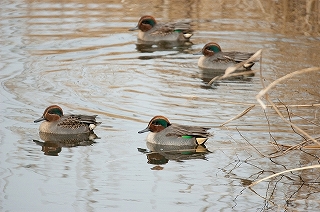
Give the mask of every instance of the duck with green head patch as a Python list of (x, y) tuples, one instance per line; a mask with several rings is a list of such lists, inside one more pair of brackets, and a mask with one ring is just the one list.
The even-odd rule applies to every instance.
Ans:
[[(218, 44), (213, 42), (209, 42), (211, 43), (207, 43), (202, 49), (201, 52), (195, 53), (195, 55), (199, 55), (199, 54), (203, 55), (199, 58), (198, 63), (199, 68), (210, 69), (224, 70), (231, 66), (233, 66), (250, 58), (254, 53), (239, 52), (235, 51), (229, 52), (223, 52)], [(250, 62), (245, 64), (237, 70), (241, 71), (250, 70), (251, 68), (255, 63), (254, 62)]]
[(179, 22), (165, 23), (157, 23), (154, 17), (147, 15), (141, 17), (136, 27), (129, 29), (131, 31), (135, 30), (139, 30), (138, 35), (138, 39), (144, 41), (150, 41), (154, 42), (163, 41), (187, 41), (191, 38), (193, 30), (191, 29), (190, 22), (186, 21)]
[(38, 122), (43, 121), (40, 126), (38, 130), (42, 133), (61, 134), (67, 135), (65, 134), (72, 134), (91, 133), (95, 127), (101, 123), (96, 121), (96, 115), (64, 115), (62, 108), (57, 105), (51, 105), (44, 110), (43, 116), (33, 122)]
[(154, 116), (150, 121), (148, 125), (145, 129), (138, 132), (139, 133), (150, 132), (147, 137), (147, 142), (155, 144), (167, 145), (184, 146), (191, 146), (200, 145), (204, 144), (211, 135), (208, 131), (210, 128), (195, 126), (191, 126), (176, 124), (172, 124), (166, 117), (162, 116)]

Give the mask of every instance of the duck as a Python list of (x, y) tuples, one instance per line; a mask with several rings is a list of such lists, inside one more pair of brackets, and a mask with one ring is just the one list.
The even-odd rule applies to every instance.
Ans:
[(154, 42), (163, 41), (189, 41), (189, 40), (193, 34), (193, 30), (191, 28), (190, 22), (186, 21), (166, 23), (157, 23), (157, 22), (154, 17), (149, 15), (146, 15), (141, 17), (136, 27), (129, 29), (129, 31), (139, 30), (138, 35), (138, 39), (144, 41), (150, 41)]
[(35, 123), (43, 121), (40, 125), (39, 128), (40, 133), (59, 134), (69, 135), (73, 134), (92, 133), (95, 127), (101, 124), (101, 122), (97, 122), (96, 119), (97, 115), (76, 115), (72, 114), (68, 115), (64, 115), (61, 107), (57, 105), (51, 105), (45, 109), (43, 115), (39, 118), (33, 121)]
[[(193, 54), (196, 55), (202, 55), (198, 60), (198, 67), (205, 69), (211, 69), (224, 70), (231, 66), (233, 66), (250, 58), (254, 53), (240, 52), (235, 51), (227, 52), (223, 52), (218, 44), (214, 42), (210, 42), (205, 45), (200, 52)], [(241, 67), (236, 70), (241, 71), (251, 70), (251, 67), (256, 63), (252, 62), (247, 62), (249, 63), (246, 63)]]
[(164, 145), (183, 146), (189, 146), (204, 145), (207, 140), (211, 135), (208, 131), (211, 128), (196, 126), (192, 126), (176, 124), (170, 122), (166, 117), (161, 115), (157, 115), (152, 118), (146, 128), (138, 132), (139, 134), (147, 132), (151, 132), (147, 136), (147, 142), (154, 144)]

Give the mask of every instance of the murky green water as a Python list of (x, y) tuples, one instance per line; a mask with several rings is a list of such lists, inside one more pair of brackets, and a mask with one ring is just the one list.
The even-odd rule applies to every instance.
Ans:
[[(274, 173), (293, 168), (319, 164), (319, 150), (297, 150), (283, 156), (271, 159), (261, 156), (257, 150), (266, 155), (277, 151), (268, 141), (275, 141), (287, 145), (296, 145), (304, 140), (269, 107), (264, 113), (254, 97), (262, 88), (260, 77), (266, 85), (274, 80), (299, 69), (319, 66), (320, 33), (319, 22), (319, 1), (274, 1), (270, 2), (224, 1), (153, 1), (148, 3), (141, 1), (87, 1), (83, 0), (61, 1), (56, 0), (34, 1), (9, 0), (0, 2), (1, 44), (0, 74), (1, 78), (0, 185), (0, 211), (7, 211), (142, 211), (271, 211), (280, 210), (315, 211), (320, 207), (319, 169), (292, 172), (269, 180), (253, 187), (254, 191), (247, 188), (250, 183)], [(68, 113), (97, 114), (102, 124), (94, 130), (99, 137), (93, 144), (75, 147), (45, 146), (38, 135), (38, 126), (33, 121), (41, 116), (45, 108), (52, 104), (58, 104)], [(212, 127), (213, 136), (206, 143), (207, 150), (200, 150), (194, 155), (146, 154), (151, 147), (146, 145), (146, 134), (137, 134), (139, 130), (144, 129), (151, 118), (160, 113), (175, 123)], [(281, 105), (316, 105), (312, 107), (282, 107), (281, 112), (313, 137), (319, 136), (320, 72), (312, 72), (289, 79), (270, 92), (270, 98)], [(205, 83), (218, 74), (198, 69), (197, 63), (198, 56), (194, 55), (209, 41), (215, 41), (226, 51), (243, 51), (254, 52), (263, 48), (262, 61), (254, 66), (255, 71), (262, 65), (262, 72), (246, 78), (236, 78), (215, 82), (211, 88)], [(160, 21), (183, 19), (192, 20), (195, 31), (191, 44), (175, 47), (138, 45), (135, 33), (127, 30), (136, 25), (140, 15), (152, 14)], [(249, 113), (223, 127), (218, 127), (253, 104), (257, 104)], [(54, 149), (57, 156), (46, 156), (46, 148)]]

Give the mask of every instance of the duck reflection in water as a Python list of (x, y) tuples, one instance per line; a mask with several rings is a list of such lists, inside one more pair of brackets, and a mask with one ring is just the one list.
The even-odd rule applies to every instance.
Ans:
[[(189, 41), (159, 41), (155, 42), (145, 41), (138, 41), (138, 43), (136, 43), (136, 49), (138, 52), (145, 53), (152, 53), (158, 51), (169, 51), (181, 53), (186, 53), (191, 53), (191, 51), (189, 52), (189, 48), (193, 45), (193, 43)], [(150, 59), (155, 58), (150, 56), (150, 58), (147, 58), (143, 57), (139, 59)]]
[[(200, 78), (203, 82), (204, 84), (199, 86), (204, 89), (216, 89), (222, 82), (221, 80), (214, 81), (211, 85), (211, 83), (209, 84), (210, 81), (216, 77), (221, 76), (223, 76), (225, 72), (225, 70), (216, 70), (200, 68), (201, 69)], [(241, 83), (251, 83), (254, 76), (254, 73), (247, 73), (249, 74), (244, 74), (236, 76), (232, 76), (224, 79), (223, 82)]]
[(41, 146), (42, 147), (41, 151), (46, 155), (53, 156), (58, 156), (60, 152), (61, 152), (63, 147), (65, 148), (69, 148), (79, 146), (87, 146), (91, 145), (95, 143), (95, 139), (99, 138), (96, 134), (92, 133), (85, 133), (73, 135), (63, 135), (40, 132), (39, 134), (40, 138), (44, 141), (34, 140), (33, 140), (36, 144)]
[(206, 160), (206, 154), (210, 153), (210, 151), (202, 144), (203, 145), (184, 146), (180, 146), (164, 145), (154, 144), (147, 142), (147, 147), (149, 150), (138, 148), (138, 151), (146, 154), (148, 164), (159, 165), (163, 165), (169, 162), (169, 160), (173, 160), (179, 162), (181, 162), (185, 160), (197, 159), (201, 159)]

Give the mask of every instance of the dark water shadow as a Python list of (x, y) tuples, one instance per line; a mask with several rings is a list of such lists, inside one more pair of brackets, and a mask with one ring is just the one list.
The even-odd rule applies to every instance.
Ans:
[(172, 41), (174, 42), (164, 41), (155, 42), (145, 41), (141, 41), (139, 40), (136, 44), (136, 49), (138, 52), (145, 53), (152, 53), (158, 51), (176, 51), (180, 53), (183, 52), (187, 51), (193, 44), (192, 42), (188, 41)]
[(42, 147), (41, 151), (46, 155), (53, 156), (58, 156), (59, 154), (62, 150), (62, 148), (68, 148), (80, 146), (87, 146), (91, 145), (95, 143), (95, 139), (99, 138), (96, 134), (91, 132), (89, 133), (78, 134), (72, 135), (64, 135), (45, 133), (39, 132), (40, 138), (44, 141), (34, 140), (36, 139), (32, 140), (38, 145)]
[(180, 146), (164, 145), (154, 144), (147, 142), (147, 146), (149, 150), (138, 148), (138, 151), (146, 154), (148, 164), (161, 165), (163, 165), (167, 163), (171, 160), (177, 161), (178, 162), (182, 162), (186, 160), (197, 159), (201, 159), (206, 160), (206, 154), (210, 153), (210, 151), (204, 146), (206, 145), (186, 146)]
[[(200, 68), (201, 72), (201, 73), (200, 77), (204, 84), (204, 85), (199, 86), (204, 89), (216, 89), (216, 87), (220, 85), (221, 81), (221, 80), (216, 81), (212, 83), (212, 85), (207, 84), (214, 78), (218, 76), (223, 76), (225, 72), (225, 70), (211, 69), (206, 69)], [(256, 75), (251, 73), (246, 75), (232, 76), (227, 78), (223, 80), (224, 82), (243, 83), (251, 82), (253, 77)], [(237, 73), (237, 70), (236, 72), (233, 73)]]

